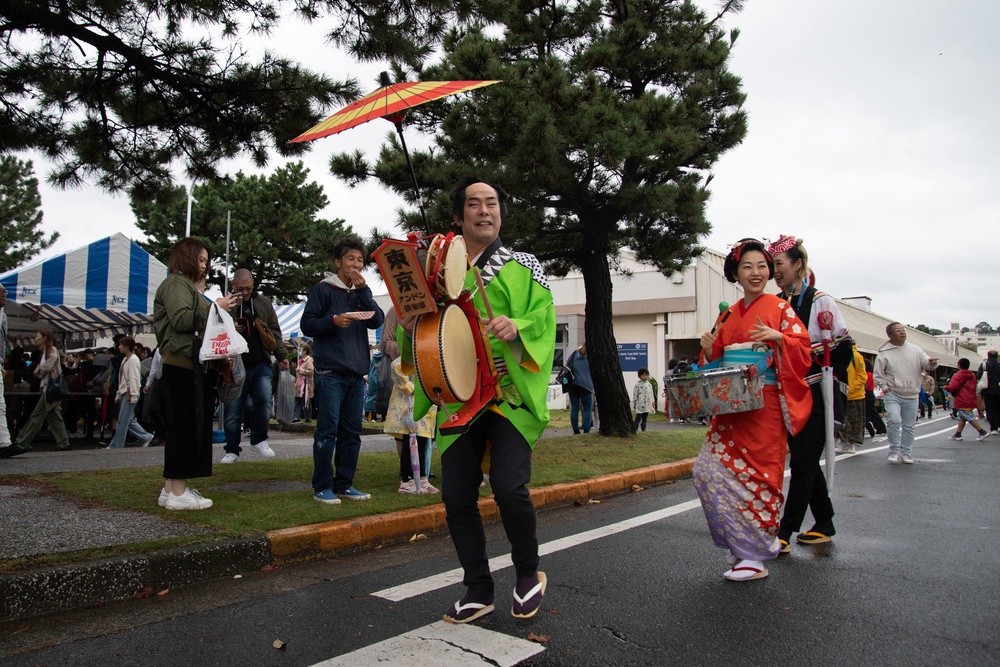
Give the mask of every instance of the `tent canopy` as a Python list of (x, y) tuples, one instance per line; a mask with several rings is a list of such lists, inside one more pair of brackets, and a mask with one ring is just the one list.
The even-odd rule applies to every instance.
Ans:
[[(301, 332), (300, 323), (306, 303), (301, 301), (301, 303), (285, 305), (276, 305), (275, 309), (283, 340), (291, 340), (303, 337)], [(369, 330), (369, 340), (371, 344), (376, 344), (381, 336), (381, 327), (373, 331)]]
[(30, 339), (44, 320), (54, 331), (73, 338), (103, 337), (116, 333), (136, 334), (152, 331), (152, 309), (156, 290), (167, 274), (167, 267), (122, 234), (118, 233), (52, 258), (35, 262), (0, 275), (0, 282), (7, 290), (7, 311), (10, 324), (10, 337), (15, 340)]

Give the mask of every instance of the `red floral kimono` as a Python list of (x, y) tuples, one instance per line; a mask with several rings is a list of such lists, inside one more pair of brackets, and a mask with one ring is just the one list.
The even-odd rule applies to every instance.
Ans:
[(804, 378), (811, 365), (811, 342), (807, 328), (787, 302), (771, 294), (763, 294), (746, 307), (742, 299), (730, 308), (729, 314), (719, 328), (711, 359), (721, 358), (727, 345), (751, 342), (750, 334), (759, 317), (765, 325), (783, 333), (783, 344), (768, 343), (774, 353), (774, 381), (764, 386), (764, 407), (758, 410), (714, 416), (694, 468), (694, 480), (715, 544), (742, 559), (766, 560), (775, 558), (780, 550), (776, 535), (784, 500), (782, 489), (788, 433), (796, 434), (806, 423), (812, 407), (811, 391)]

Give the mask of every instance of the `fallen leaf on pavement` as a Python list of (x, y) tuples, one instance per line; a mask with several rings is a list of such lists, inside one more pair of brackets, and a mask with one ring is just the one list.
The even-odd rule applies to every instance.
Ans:
[(260, 571), (265, 572), (271, 572), (276, 570), (278, 568), (274, 566), (269, 564), (267, 565), (261, 566)]
[(276, 639), (273, 643), (273, 647), (277, 650), (284, 650), (286, 646), (286, 643), (279, 639)]
[(641, 486), (636, 484), (637, 485), (632, 485), (632, 490), (633, 492), (637, 492), (645, 489)]
[(415, 542), (415, 541), (427, 539), (427, 536), (424, 534), (415, 534), (410, 538), (409, 542)]
[(164, 589), (158, 592), (157, 591), (157, 596), (164, 596), (169, 594), (170, 593), (170, 589)]
[(547, 643), (550, 639), (550, 635), (537, 635), (534, 633), (529, 633), (526, 640), (538, 643)]
[(136, 593), (135, 597), (140, 599), (145, 598), (151, 597), (154, 592), (152, 587), (147, 586), (142, 588)]

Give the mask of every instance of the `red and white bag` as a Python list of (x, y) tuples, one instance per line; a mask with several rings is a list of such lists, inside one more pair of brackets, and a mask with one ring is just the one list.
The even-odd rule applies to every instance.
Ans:
[(210, 360), (226, 359), (249, 351), (247, 342), (236, 330), (233, 318), (226, 312), (219, 308), (214, 302), (211, 306), (200, 352), (201, 363)]

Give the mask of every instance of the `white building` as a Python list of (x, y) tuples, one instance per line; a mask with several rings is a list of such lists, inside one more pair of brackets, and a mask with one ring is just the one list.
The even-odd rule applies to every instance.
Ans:
[[(743, 296), (742, 288), (728, 281), (723, 274), (725, 253), (707, 248), (689, 267), (668, 278), (651, 266), (637, 262), (631, 252), (623, 250), (620, 264), (623, 272), (612, 275), (613, 291), (612, 313), (608, 319), (618, 346), (624, 381), (630, 395), (637, 378), (637, 370), (644, 366), (657, 381), (664, 376), (670, 359), (682, 356), (697, 357), (700, 351), (699, 336), (713, 327), (720, 311), (720, 301), (731, 305)], [(556, 370), (569, 353), (585, 342), (585, 290), (582, 273), (574, 272), (562, 278), (549, 278), (556, 308), (557, 324), (555, 363)], [(859, 350), (869, 359), (873, 359), (881, 345), (887, 341), (886, 326), (894, 320), (871, 311), (871, 298), (860, 296), (837, 301)], [(976, 356), (949, 351), (935, 337), (907, 327), (908, 341), (921, 347), (932, 357), (939, 358), (943, 367), (955, 369), (958, 356)], [(387, 293), (375, 297), (382, 309), (393, 307)], [(778, 290), (772, 281), (767, 290), (773, 293)]]

